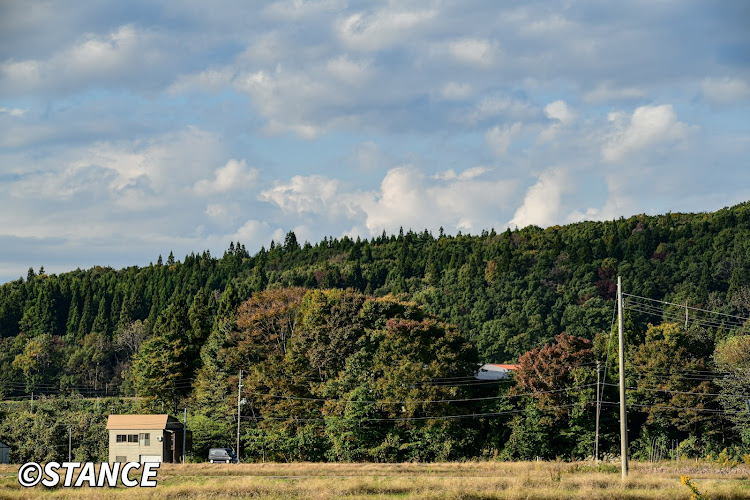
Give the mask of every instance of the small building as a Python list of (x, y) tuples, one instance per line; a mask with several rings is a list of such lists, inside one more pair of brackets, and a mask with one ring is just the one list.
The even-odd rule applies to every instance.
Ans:
[(515, 371), (518, 367), (518, 365), (508, 364), (493, 364), (489, 363), (481, 366), (474, 378), (481, 380), (498, 380), (508, 378), (511, 372)]
[(1, 440), (0, 442), (0, 464), (9, 464), (9, 446), (3, 442)]
[[(107, 429), (109, 433), (109, 462), (157, 462), (178, 463), (182, 460), (183, 432), (183, 424), (176, 419), (166, 414), (137, 414), (133, 415), (108, 415)], [(192, 433), (188, 432), (187, 438), (190, 442)], [(190, 449), (189, 442), (187, 448)]]

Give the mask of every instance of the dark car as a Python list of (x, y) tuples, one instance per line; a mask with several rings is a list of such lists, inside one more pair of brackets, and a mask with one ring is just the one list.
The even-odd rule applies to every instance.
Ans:
[(230, 448), (210, 448), (208, 459), (210, 463), (234, 463), (238, 462), (237, 457), (233, 450)]

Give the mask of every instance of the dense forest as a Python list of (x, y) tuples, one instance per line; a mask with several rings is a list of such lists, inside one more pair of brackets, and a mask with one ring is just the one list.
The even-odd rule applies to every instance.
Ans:
[[(626, 351), (632, 452), (642, 459), (671, 454), (739, 459), (750, 452), (750, 335), (750, 202), (712, 213), (643, 215), (611, 221), (451, 235), (409, 231), (370, 239), (326, 238), (316, 244), (298, 242), (293, 231), (252, 256), (241, 243), (232, 243), (220, 259), (207, 252), (178, 260), (171, 254), (151, 265), (117, 270), (103, 266), (50, 276), (41, 268), (0, 288), (0, 439), (10, 442), (13, 461), (59, 459), (67, 449), (68, 429), (73, 429), (77, 460), (106, 460), (105, 415), (111, 412), (171, 412), (187, 407), (198, 459), (211, 446), (233, 444), (236, 430), (238, 375), (243, 370), (241, 456), (250, 460), (453, 460), (474, 457), (526, 458), (581, 458), (593, 454), (597, 389), (601, 388), (601, 451), (618, 452), (616, 335), (613, 343), (616, 277), (621, 275), (626, 293)], [(500, 382), (477, 381), (473, 376), (481, 362), (518, 363), (514, 376)]]

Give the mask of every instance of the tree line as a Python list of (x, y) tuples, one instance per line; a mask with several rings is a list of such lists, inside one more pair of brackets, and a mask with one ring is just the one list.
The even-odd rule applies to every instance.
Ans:
[[(151, 265), (117, 270), (99, 267), (54, 275), (30, 269), (26, 277), (0, 286), (0, 395), (9, 400), (0, 414), (0, 433), (24, 443), (20, 430), (48, 418), (90, 418), (94, 396), (104, 401), (97, 411), (172, 411), (185, 405), (193, 410), (197, 453), (217, 443), (231, 444), (236, 422), (238, 373), (245, 371), (242, 448), (246, 456), (283, 460), (430, 460), (488, 456), (509, 458), (580, 457), (592, 454), (598, 360), (602, 371), (602, 450), (616, 451), (616, 361), (610, 340), (616, 276), (621, 275), (630, 295), (668, 302), (657, 306), (634, 299), (626, 315), (628, 385), (632, 394), (632, 442), (637, 455), (649, 457), (657, 447), (697, 455), (736, 446), (736, 453), (750, 451), (750, 422), (743, 397), (750, 394), (744, 371), (750, 361), (742, 318), (750, 316), (750, 203), (710, 213), (641, 215), (619, 220), (453, 236), (410, 231), (369, 239), (327, 238), (316, 244), (299, 244), (293, 233), (250, 256), (243, 245), (232, 243), (220, 259), (206, 252), (177, 261), (172, 255)], [(479, 362), (518, 362), (515, 378), (494, 383), (478, 383), (473, 377)], [(674, 321), (683, 302), (696, 310), (686, 325)], [(30, 394), (56, 396), (39, 402), (33, 414), (28, 401)], [(38, 457), (42, 451), (27, 445), (23, 457)]]

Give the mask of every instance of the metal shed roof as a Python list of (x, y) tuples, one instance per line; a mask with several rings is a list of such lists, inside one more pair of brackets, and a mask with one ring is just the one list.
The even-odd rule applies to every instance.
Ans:
[(107, 425), (108, 430), (150, 429), (165, 429), (168, 422), (177, 422), (174, 418), (170, 419), (169, 415), (165, 414), (136, 414), (132, 415), (109, 415)]

